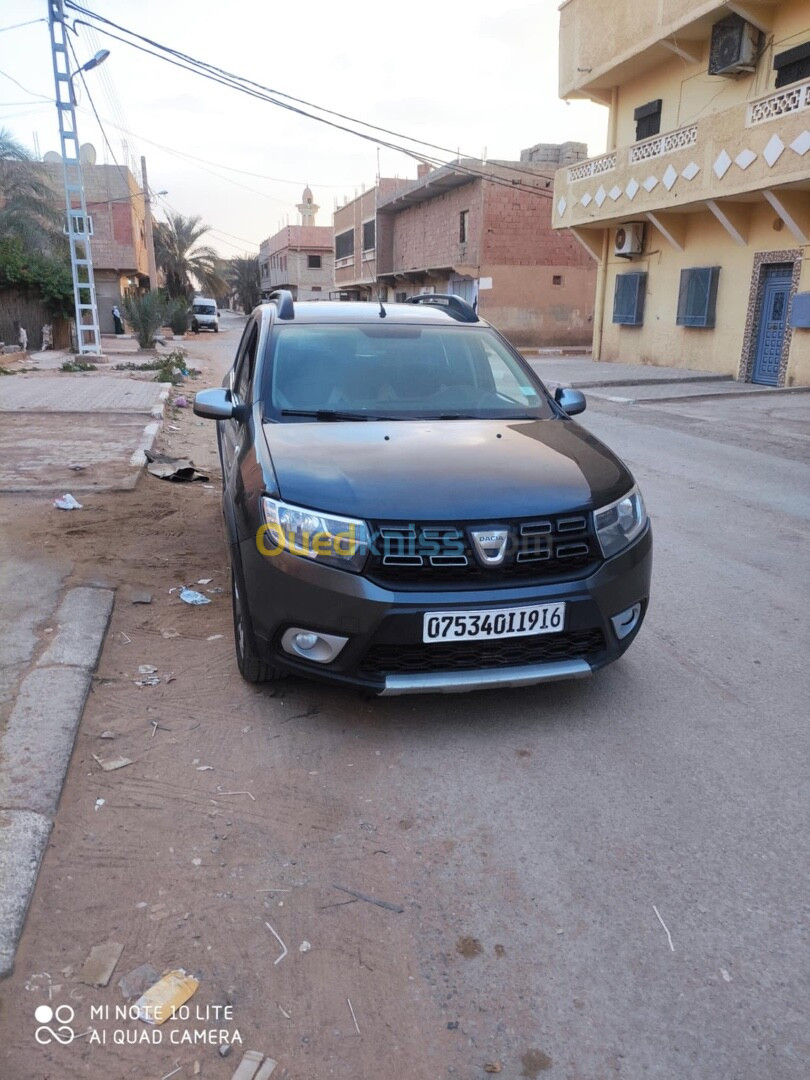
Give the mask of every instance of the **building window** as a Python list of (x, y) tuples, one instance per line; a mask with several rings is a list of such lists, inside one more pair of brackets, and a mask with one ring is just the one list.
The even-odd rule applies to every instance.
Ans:
[(776, 89), (810, 77), (810, 41), (804, 43), (774, 56), (773, 66), (777, 73), (775, 85)]
[(307, 265), (308, 269), (322, 269), (322, 255), (313, 255), (311, 254), (307, 256)]
[(643, 324), (644, 303), (646, 288), (647, 272), (630, 272), (617, 275), (615, 281), (613, 323), (628, 326), (639, 326)]
[(656, 135), (660, 133), (662, 100), (657, 99), (634, 109), (634, 119), (636, 123), (636, 142)]
[(352, 229), (335, 236), (335, 258), (339, 260), (353, 256), (354, 252), (354, 230)]
[(459, 215), (459, 243), (465, 244), (468, 239), (468, 222), (469, 210), (462, 210)]
[(375, 220), (364, 222), (362, 228), (362, 249), (364, 252), (375, 249), (375, 241), (376, 237)]
[(563, 276), (558, 274), (554, 274), (552, 278), (552, 282), (553, 286), (562, 286), (564, 283)]
[(322, 286), (318, 285), (315, 285), (311, 286), (311, 291), (314, 292), (318, 292), (322, 291)]
[(685, 269), (681, 271), (676, 325), (691, 327), (710, 328), (715, 327), (715, 310), (720, 267), (710, 267)]
[(407, 292), (396, 292), (395, 297), (395, 303), (402, 303), (406, 302), (407, 298)]

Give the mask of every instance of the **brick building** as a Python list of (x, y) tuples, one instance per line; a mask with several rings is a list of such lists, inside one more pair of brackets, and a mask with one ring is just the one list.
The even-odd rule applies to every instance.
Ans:
[(386, 199), (408, 182), (391, 178), (379, 178), (376, 185), (334, 211), (333, 224), (335, 243), (335, 266), (334, 285), (342, 300), (368, 300), (376, 298), (379, 287), (386, 293), (386, 285), (377, 285), (377, 203)]
[(262, 297), (266, 297), (276, 288), (290, 289), (295, 300), (327, 299), (334, 280), (334, 260), (333, 231), (331, 226), (318, 226), (314, 224), (319, 207), (314, 203), (311, 190), (306, 187), (298, 208), (302, 224), (286, 226), (260, 244), (259, 262)]
[[(100, 325), (102, 333), (114, 333), (112, 307), (120, 303), (127, 293), (140, 291), (149, 287), (147, 251), (145, 237), (145, 207), (142, 190), (128, 167), (94, 163), (95, 151), (87, 144), (82, 149), (82, 174), (91, 232), (91, 246)], [(55, 203), (64, 209), (63, 167), (60, 156), (51, 151), (38, 166), (41, 175), (53, 189)]]
[[(399, 300), (420, 292), (453, 292), (477, 303), (479, 311), (518, 345), (567, 345), (591, 342), (595, 276), (593, 260), (570, 233), (551, 231), (552, 186), (562, 147), (544, 145), (545, 159), (538, 159), (539, 147), (531, 148), (521, 162), (462, 160), (435, 170), (421, 164), (416, 180), (377, 200), (376, 251), (378, 280)], [(586, 155), (583, 144), (565, 144), (567, 154)]]

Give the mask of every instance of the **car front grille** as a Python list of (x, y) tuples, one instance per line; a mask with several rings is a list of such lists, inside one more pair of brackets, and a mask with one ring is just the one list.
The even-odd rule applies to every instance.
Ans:
[(372, 526), (372, 557), (364, 573), (373, 581), (408, 589), (450, 586), (482, 588), (489, 586), (558, 582), (584, 577), (595, 569), (602, 556), (592, 526), (590, 512), (542, 519), (520, 519), (502, 523), (499, 527), (508, 528), (509, 534), (506, 557), (500, 567), (487, 566), (477, 557), (469, 529), (483, 527), (480, 522), (444, 524), (431, 523), (411, 524), (375, 522)]
[(379, 679), (388, 675), (498, 668), (575, 659), (595, 660), (605, 650), (605, 639), (601, 628), (586, 630), (508, 639), (430, 644), (376, 645), (367, 651), (359, 666), (359, 672), (363, 677)]

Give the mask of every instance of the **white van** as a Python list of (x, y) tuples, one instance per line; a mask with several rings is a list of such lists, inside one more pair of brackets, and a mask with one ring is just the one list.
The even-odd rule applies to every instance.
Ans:
[(208, 329), (218, 333), (219, 320), (217, 304), (215, 300), (207, 298), (195, 297), (192, 303), (191, 314), (191, 326), (192, 332), (197, 333), (202, 329)]

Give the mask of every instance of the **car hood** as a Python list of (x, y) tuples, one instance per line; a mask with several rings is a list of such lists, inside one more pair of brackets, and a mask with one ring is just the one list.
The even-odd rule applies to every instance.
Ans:
[(634, 482), (628, 470), (613, 453), (574, 421), (559, 419), (518, 421), (489, 420), (449, 421), (264, 423), (264, 429), (282, 499), (291, 503), (353, 517), (382, 520), (485, 520), (555, 513), (597, 507), (624, 495)]

